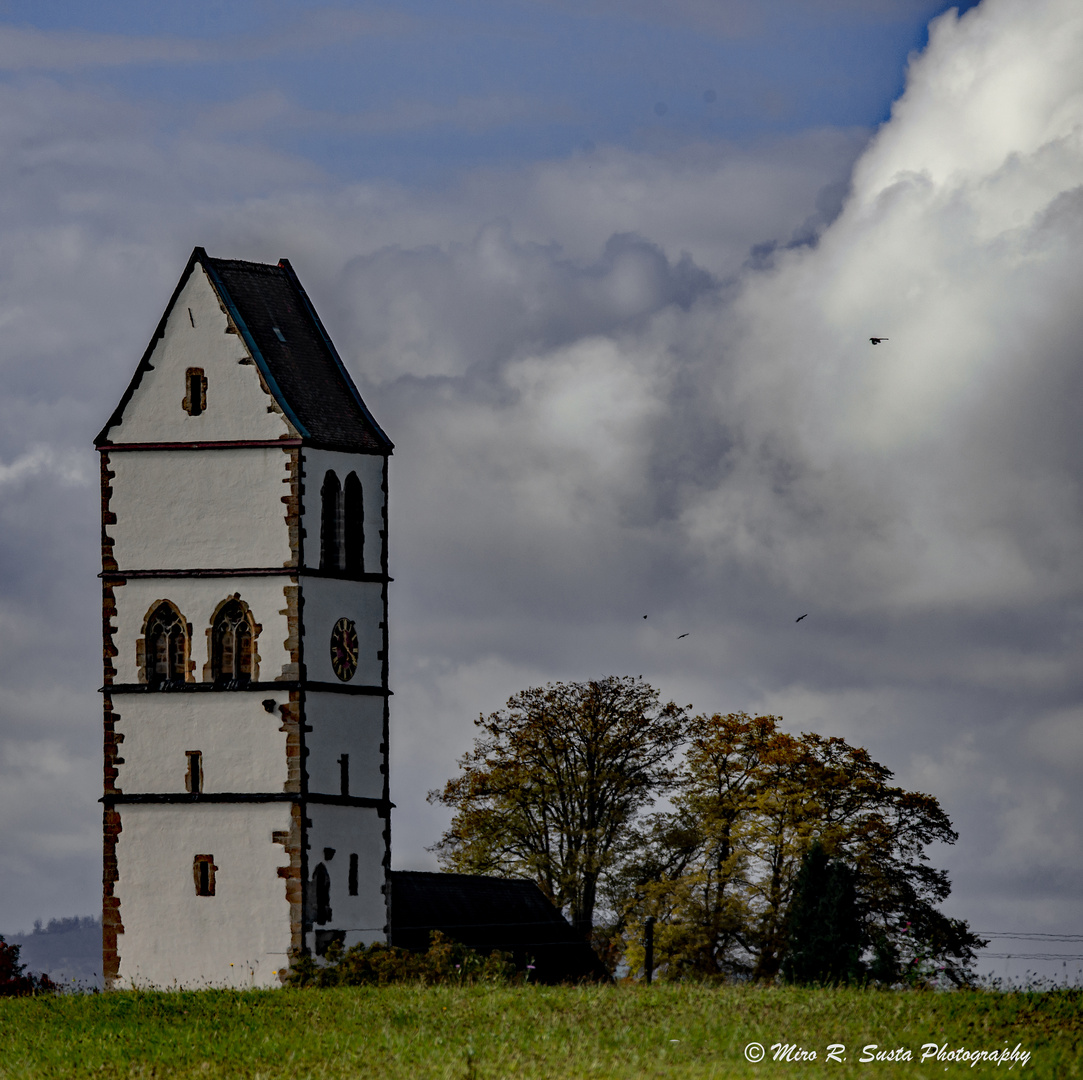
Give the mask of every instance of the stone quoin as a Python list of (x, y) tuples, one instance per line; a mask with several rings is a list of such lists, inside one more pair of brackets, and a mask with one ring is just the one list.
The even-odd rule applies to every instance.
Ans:
[(390, 861), (387, 476), (392, 444), (369, 412), (288, 261), (273, 265), (212, 258), (196, 247), (122, 401), (95, 442), (101, 456), (104, 703), (104, 785), (103, 962), (107, 987), (275, 986), (282, 981), (292, 955), (325, 952), (328, 944), (387, 941)]

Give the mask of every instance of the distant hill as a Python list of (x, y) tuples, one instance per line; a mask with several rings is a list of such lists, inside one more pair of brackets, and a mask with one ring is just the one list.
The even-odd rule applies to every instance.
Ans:
[(52, 919), (43, 927), (41, 921), (37, 920), (31, 933), (3, 935), (7, 943), (20, 946), (20, 960), (34, 975), (45, 974), (63, 986), (91, 989), (102, 987), (102, 931), (100, 919), (91, 916)]

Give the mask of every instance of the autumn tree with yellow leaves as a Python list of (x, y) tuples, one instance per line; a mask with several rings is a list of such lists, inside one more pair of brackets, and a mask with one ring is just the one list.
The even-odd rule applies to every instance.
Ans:
[(645, 915), (656, 916), (655, 957), (663, 976), (775, 978), (794, 949), (790, 911), (802, 862), (814, 844), (852, 871), (858, 934), (867, 961), (861, 966), (866, 976), (887, 983), (937, 976), (964, 983), (980, 942), (963, 921), (946, 917), (936, 908), (951, 892), (946, 873), (928, 865), (925, 849), (934, 842), (953, 843), (958, 837), (936, 798), (891, 785), (892, 772), (843, 739), (782, 732), (777, 716), (717, 715), (694, 717), (684, 764), (673, 785), (672, 808), (641, 825), (634, 848), (641, 853), (624, 864), (609, 899), (625, 924), (631, 964), (639, 963), (638, 928)]

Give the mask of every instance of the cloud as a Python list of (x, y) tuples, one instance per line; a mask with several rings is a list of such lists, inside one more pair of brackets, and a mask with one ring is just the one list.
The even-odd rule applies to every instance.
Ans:
[(640, 20), (651, 24), (685, 27), (723, 39), (741, 39), (764, 33), (769, 26), (787, 20), (838, 18), (868, 20), (902, 19), (908, 17), (930, 15), (938, 8), (927, 0), (787, 0), (589, 0), (572, 5), (566, 0), (539, 0), (563, 8), (574, 8), (578, 14)]
[(0, 487), (18, 483), (50, 473), (64, 486), (88, 486), (93, 478), (84, 455), (76, 455), (71, 452), (61, 452), (48, 445), (39, 445), (30, 448), (28, 452), (18, 457), (9, 464), (0, 462)]
[(221, 45), (187, 39), (153, 38), (85, 32), (66, 32), (42, 31), (31, 27), (0, 27), (0, 69), (10, 71), (41, 69), (62, 70), (135, 64), (166, 63), (194, 63), (220, 56)]
[(417, 25), (413, 19), (401, 13), (376, 9), (366, 12), (324, 8), (308, 12), (304, 20), (266, 32), (231, 38), (190, 38), (175, 36), (143, 36), (81, 31), (44, 30), (25, 26), (0, 25), (0, 71), (74, 71), (142, 65), (192, 65), (264, 58), (284, 53), (317, 51), (362, 37), (407, 33)]
[[(685, 255), (672, 265), (660, 247), (631, 234), (612, 235), (599, 258), (586, 264), (566, 257), (558, 246), (519, 242), (506, 221), (485, 225), (469, 243), (410, 250), (386, 248), (348, 263), (343, 279), (368, 378), (382, 383), (398, 376), (462, 375), (487, 368), (491, 373), (525, 351), (545, 351), (596, 335), (613, 333), (672, 303), (687, 308), (697, 295), (715, 288), (714, 279)], [(520, 387), (505, 385), (504, 392), (522, 395)]]
[(539, 119), (567, 118), (568, 111), (539, 101), (533, 102), (514, 95), (462, 96), (449, 101), (399, 100), (389, 106), (351, 114), (309, 109), (298, 106), (279, 90), (271, 90), (209, 107), (200, 113), (195, 125), (205, 135), (241, 133), (250, 138), (257, 132), (273, 129), (276, 134), (288, 129), (311, 134), (320, 129), (342, 139), (364, 134), (382, 135), (423, 132), (443, 128), (449, 128), (477, 134)]
[[(1078, 445), (1068, 390), (1081, 377), (1073, 343), (1083, 326), (1068, 293), (1079, 274), (1078, 235), (1083, 223), (1083, 150), (1080, 81), (1066, 49), (1059, 68), (1043, 62), (1034, 25), (1004, 4), (990, 3), (957, 21), (949, 13), (933, 24), (929, 49), (914, 65), (894, 118), (859, 162), (846, 206), (816, 247), (787, 251), (768, 274), (752, 279), (731, 313), (737, 348), (713, 386), (719, 413), (733, 415), (748, 450), (739, 466), (751, 483), (738, 492), (726, 487), (687, 509), (689, 526), (705, 546), (727, 537), (788, 589), (814, 577), (839, 609), (892, 605), (996, 607), (1005, 603), (1039, 603), (1079, 589), (1081, 578), (1072, 552), (1080, 539)], [(966, 99), (985, 117), (992, 102), (1008, 97), (1030, 102), (1030, 116), (996, 126), (985, 143)], [(1061, 7), (1060, 33), (1081, 45), (1083, 19)], [(1055, 4), (1048, 4), (1033, 22), (1051, 35)], [(995, 62), (1009, 37), (1017, 60), (1006, 67)], [(1031, 42), (1031, 65), (1018, 61), (1020, 40)], [(950, 70), (957, 95), (939, 93)], [(891, 340), (870, 348), (869, 335), (885, 335)]]

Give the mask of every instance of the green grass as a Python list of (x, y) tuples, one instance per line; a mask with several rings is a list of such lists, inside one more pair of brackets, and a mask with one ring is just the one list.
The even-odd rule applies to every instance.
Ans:
[[(130, 1077), (267, 1078), (414, 1078), (799, 1077), (1018, 1075), (1055, 1078), (1083, 1077), (1083, 991), (1032, 993), (959, 992), (949, 993), (655, 985), (650, 988), (433, 987), (349, 988), (255, 992), (218, 991), (81, 995), (0, 1000), (0, 1078), (126, 1078)], [(920, 1061), (922, 1043), (991, 1051), (1019, 1045), (1031, 1055), (1026, 1067)], [(912, 1062), (859, 1063), (862, 1046), (909, 1047)], [(771, 1045), (781, 1041), (818, 1051), (816, 1062), (773, 1062)], [(766, 1059), (757, 1065), (746, 1061), (743, 1047), (754, 1040), (766, 1045)], [(829, 1043), (845, 1043), (845, 1064), (823, 1061)]]

